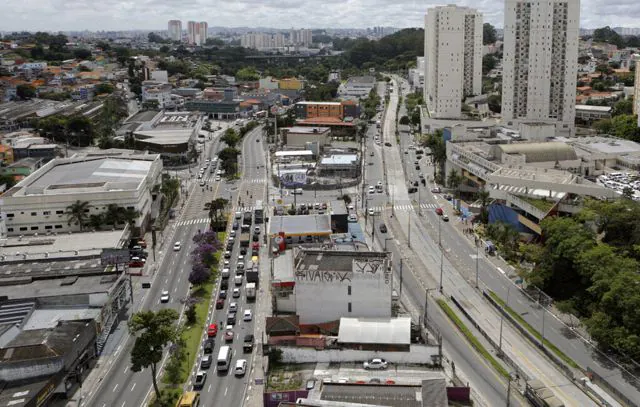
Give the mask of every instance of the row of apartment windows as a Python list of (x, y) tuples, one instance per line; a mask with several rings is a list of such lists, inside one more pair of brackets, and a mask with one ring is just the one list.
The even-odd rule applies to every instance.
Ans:
[[(40, 231), (39, 226), (32, 226), (30, 227), (20, 227), (19, 230), (20, 232), (33, 231)], [(62, 229), (64, 225), (44, 225), (44, 230)], [(8, 227), (7, 230), (8, 233), (11, 233), (15, 231), (15, 228), (11, 227)]]
[[(66, 212), (63, 210), (56, 210), (55, 213), (57, 215), (62, 215)], [(52, 211), (43, 211), (42, 214), (43, 216), (47, 216), (51, 215)], [(7, 218), (12, 218), (16, 217), (14, 213), (8, 213), (6, 214)], [(32, 216), (36, 216), (39, 214), (36, 212), (30, 212), (31, 217)], [(132, 210), (136, 209), (132, 206), (128, 206), (126, 209)], [(84, 213), (89, 213), (91, 209), (85, 209)], [(25, 214), (25, 212), (20, 212), (21, 216)], [(106, 210), (107, 207), (104, 207), (101, 209)]]

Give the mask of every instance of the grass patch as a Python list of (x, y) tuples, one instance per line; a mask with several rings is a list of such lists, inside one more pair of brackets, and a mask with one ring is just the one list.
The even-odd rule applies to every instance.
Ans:
[(279, 391), (296, 390), (302, 388), (303, 382), (302, 374), (297, 372), (293, 369), (289, 370), (286, 365), (281, 367), (283, 368), (273, 372), (268, 376), (267, 385), (267, 389), (270, 391)]
[(518, 195), (518, 199), (519, 198), (535, 207), (536, 208), (546, 213), (547, 212), (554, 206), (554, 202), (546, 200), (547, 199), (538, 198), (534, 198), (526, 196), (522, 196)]
[[(505, 302), (492, 291), (489, 291), (489, 294), (493, 300), (497, 302), (506, 312), (535, 337), (540, 341), (542, 340), (542, 335), (527, 322), (522, 317), (519, 313), (515, 312), (512, 308), (508, 307)], [(552, 343), (545, 338), (544, 341), (544, 345), (554, 353), (567, 364), (573, 368), (580, 369), (580, 367), (569, 357), (565, 354)]]
[(509, 380), (509, 373), (486, 349), (460, 319), (444, 300), (440, 299), (435, 300), (441, 308), (463, 334), (469, 342), (491, 365), (495, 370), (505, 378)]

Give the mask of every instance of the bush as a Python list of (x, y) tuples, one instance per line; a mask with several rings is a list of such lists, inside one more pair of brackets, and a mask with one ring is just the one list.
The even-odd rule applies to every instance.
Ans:
[(187, 323), (191, 325), (195, 323), (196, 321), (196, 312), (195, 307), (196, 306), (192, 305), (186, 310), (185, 314), (187, 321)]

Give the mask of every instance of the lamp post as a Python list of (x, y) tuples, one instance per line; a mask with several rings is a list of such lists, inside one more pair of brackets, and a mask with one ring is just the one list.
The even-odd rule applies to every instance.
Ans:
[(479, 288), (479, 246), (477, 242), (476, 243), (476, 270), (475, 287), (478, 288)]
[[(504, 312), (506, 312), (506, 308), (501, 314), (499, 335), (499, 344), (498, 355), (502, 355), (502, 336), (503, 328)], [(511, 282), (509, 282), (506, 303), (505, 307), (508, 307), (510, 292)]]
[(510, 399), (511, 385), (512, 381), (513, 381), (517, 380), (518, 376), (518, 374), (510, 371), (508, 379), (508, 383), (506, 399), (506, 407), (510, 407)]
[(545, 332), (545, 318), (546, 310), (544, 306), (544, 305), (541, 304), (542, 310), (542, 332), (541, 343), (541, 347), (544, 348)]
[(438, 234), (440, 251), (441, 251), (440, 262), (440, 279), (439, 290), (441, 294), (443, 290), (443, 248), (441, 242), (441, 228), (442, 220), (440, 216), (438, 224), (439, 224), (439, 226), (438, 230), (439, 230)]

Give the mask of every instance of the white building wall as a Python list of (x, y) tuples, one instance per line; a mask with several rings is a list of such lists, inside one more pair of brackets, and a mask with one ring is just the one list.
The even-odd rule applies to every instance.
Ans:
[(461, 116), (462, 101), (465, 96), (481, 93), (482, 41), (482, 15), (473, 9), (454, 6), (446, 6), (429, 9), (425, 18), (425, 100), (434, 118), (457, 118)]
[(633, 113), (638, 115), (638, 127), (640, 127), (640, 55), (636, 55), (635, 58), (636, 64), (634, 86)]
[(515, 126), (520, 121), (531, 121), (555, 124), (558, 130), (570, 132), (574, 127), (579, 23), (579, 0), (505, 0), (502, 113), (505, 124)]
[[(391, 303), (392, 281), (391, 273), (386, 270), (386, 262), (382, 264), (376, 272), (365, 271), (343, 272), (308, 270), (296, 271), (296, 308), (301, 324), (318, 324), (338, 320), (342, 317), (391, 317)], [(349, 312), (349, 304), (351, 304), (351, 312)]]
[(179, 20), (170, 20), (168, 23), (168, 32), (169, 38), (173, 41), (181, 41), (182, 39), (182, 30), (181, 21)]

